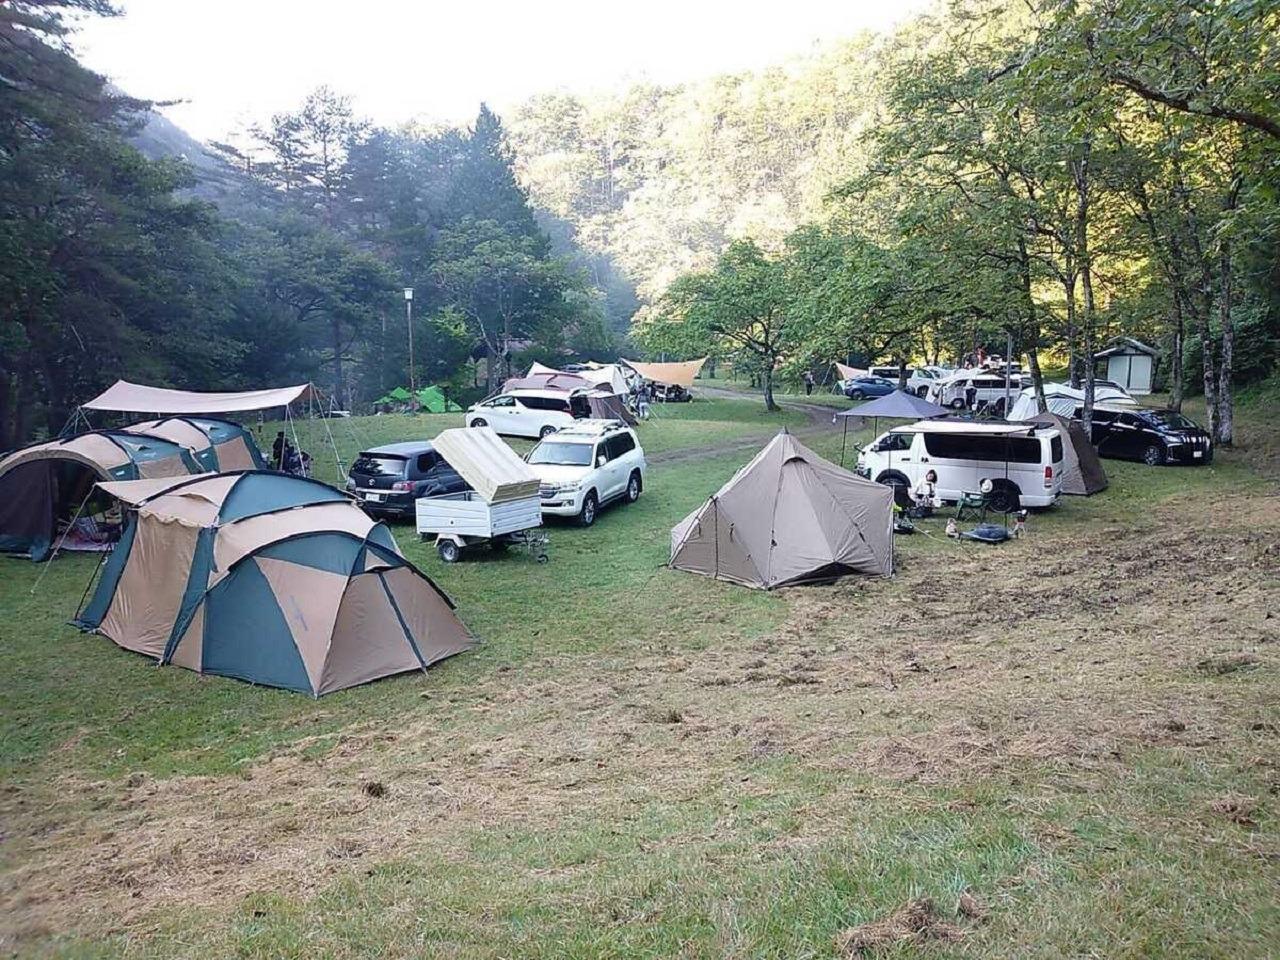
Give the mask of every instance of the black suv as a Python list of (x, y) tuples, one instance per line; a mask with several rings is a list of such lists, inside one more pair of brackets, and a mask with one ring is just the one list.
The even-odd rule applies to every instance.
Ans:
[(372, 515), (402, 519), (414, 517), (416, 498), (466, 491), (469, 487), (456, 472), (434, 449), (430, 442), (421, 441), (397, 443), (378, 447), (360, 453), (350, 470), (346, 485), (347, 491), (355, 496), (363, 509)]
[[(1168, 410), (1098, 406), (1093, 411), (1091, 439), (1102, 457), (1136, 460), (1152, 465), (1172, 463), (1197, 465), (1211, 463), (1213, 455), (1212, 442), (1208, 433), (1197, 424), (1179, 413)], [(1082, 406), (1075, 410), (1077, 420), (1083, 414)]]

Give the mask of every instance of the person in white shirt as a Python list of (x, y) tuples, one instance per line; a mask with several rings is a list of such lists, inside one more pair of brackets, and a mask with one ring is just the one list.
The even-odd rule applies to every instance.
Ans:
[(937, 497), (937, 473), (933, 470), (929, 470), (917, 483), (912, 491), (912, 498), (915, 506), (920, 515), (927, 516), (933, 508), (942, 505)]

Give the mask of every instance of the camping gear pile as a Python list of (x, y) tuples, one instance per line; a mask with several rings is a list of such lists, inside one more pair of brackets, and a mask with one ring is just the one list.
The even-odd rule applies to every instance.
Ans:
[(543, 523), (538, 478), (526, 463), (489, 427), (444, 429), (433, 441), (434, 448), (472, 489), (461, 492), (419, 498), (415, 503), (417, 532), (423, 540), (434, 535), (438, 553), (443, 561), (451, 563), (461, 559), (465, 548), (485, 544), (500, 549), (511, 543), (523, 546), (540, 562), (546, 562), (548, 538), (536, 530)]

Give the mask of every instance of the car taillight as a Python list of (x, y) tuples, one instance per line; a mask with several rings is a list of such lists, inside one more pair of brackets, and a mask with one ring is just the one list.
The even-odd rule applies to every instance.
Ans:
[(405, 481), (398, 481), (393, 483), (391, 488), (393, 491), (404, 492), (410, 491), (412, 488), (412, 483)]
[(1051, 488), (1053, 484), (1053, 470), (1052, 466), (1045, 466), (1044, 471), (1044, 485), (1046, 489)]

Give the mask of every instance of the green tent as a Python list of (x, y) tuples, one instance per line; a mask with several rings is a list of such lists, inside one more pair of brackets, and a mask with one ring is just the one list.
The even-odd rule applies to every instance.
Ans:
[(432, 385), (418, 390), (418, 397), (422, 408), (431, 413), (461, 412), (462, 408), (457, 404), (448, 400), (442, 390), (437, 386)]

